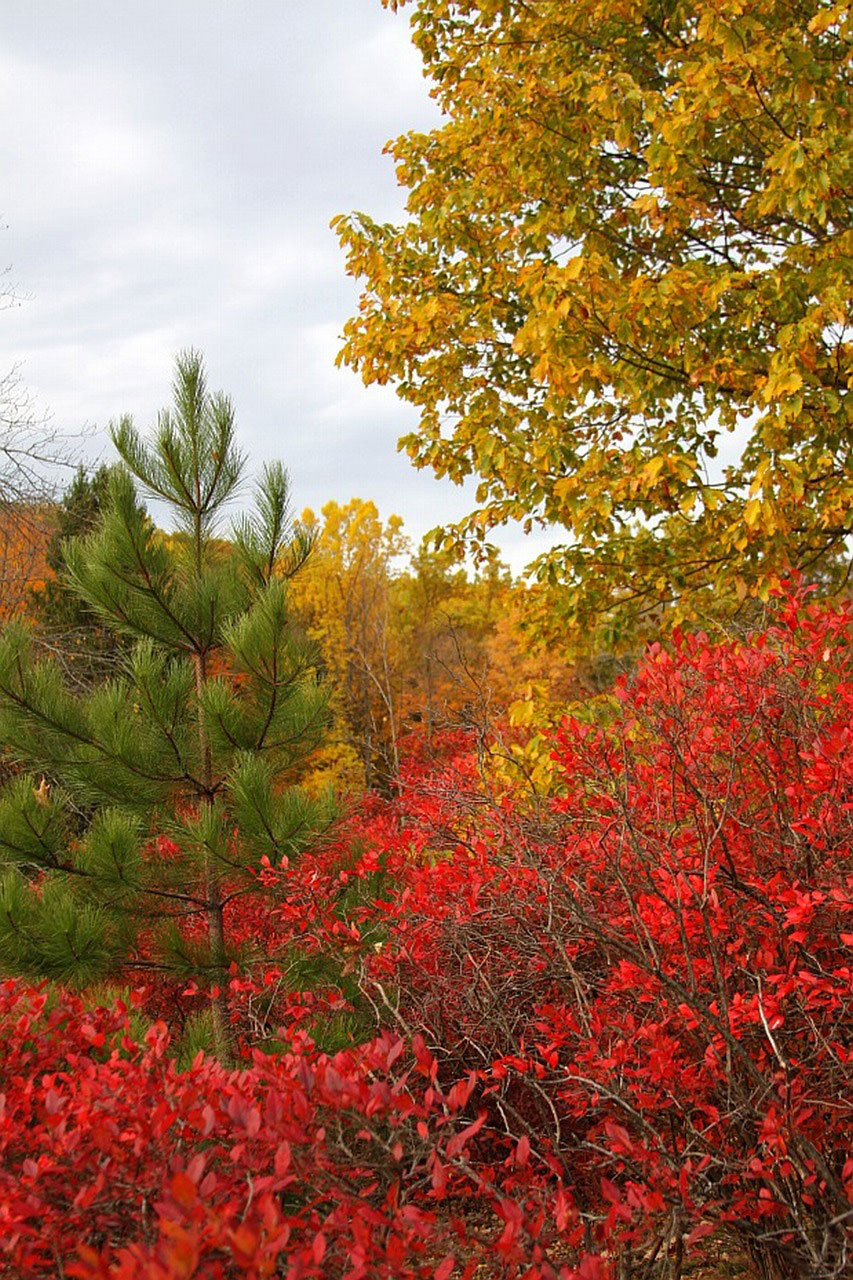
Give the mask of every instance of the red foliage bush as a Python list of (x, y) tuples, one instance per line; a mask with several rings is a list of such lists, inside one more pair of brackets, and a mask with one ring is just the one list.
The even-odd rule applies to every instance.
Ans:
[(463, 1152), (465, 1139), (451, 1127), (466, 1092), (444, 1100), (434, 1086), (434, 1060), (417, 1041), (414, 1059), (400, 1039), (387, 1036), (335, 1058), (297, 1051), (274, 1058), (257, 1054), (247, 1069), (230, 1072), (201, 1056), (183, 1073), (168, 1056), (166, 1028), (157, 1023), (140, 1047), (127, 1036), (127, 1016), (122, 1006), (90, 1012), (70, 995), (50, 1008), (44, 994), (9, 982), (0, 987), (0, 1019), (6, 1051), (0, 1075), (0, 1270), (4, 1275), (169, 1280), (192, 1276), (383, 1277), (432, 1276), (456, 1233), (451, 1220), (438, 1224), (428, 1193), (431, 1171), (442, 1148)]
[[(420, 1031), (437, 1050), (443, 1078), (475, 1070), (489, 1104), (487, 1135), (504, 1135), (503, 1154), (522, 1143), (542, 1178), (542, 1195), (517, 1226), (519, 1262), (544, 1235), (539, 1213), (556, 1218), (568, 1196), (586, 1227), (586, 1247), (638, 1261), (668, 1254), (675, 1267), (683, 1250), (708, 1237), (735, 1237), (761, 1275), (839, 1277), (851, 1266), (853, 1093), (852, 1084), (853, 729), (849, 610), (817, 606), (791, 594), (772, 627), (740, 643), (712, 644), (700, 635), (679, 639), (672, 653), (654, 645), (633, 680), (617, 687), (618, 711), (604, 728), (568, 720), (555, 745), (565, 793), (545, 811), (522, 813), (508, 802), (468, 822), (465, 842), (431, 863), (398, 867), (407, 887), (387, 908), (388, 944), (364, 969), (364, 987), (408, 1032)], [(421, 798), (442, 830), (464, 810), (452, 781)]]
[[(475, 1273), (555, 1280), (680, 1274), (684, 1257), (734, 1242), (758, 1277), (827, 1280), (849, 1274), (852, 1184), (853, 731), (849, 609), (814, 605), (796, 592), (785, 599), (773, 625), (739, 643), (680, 638), (672, 652), (653, 646), (633, 680), (622, 682), (605, 723), (566, 721), (554, 746), (562, 783), (559, 801), (527, 807), (491, 796), (472, 748), (458, 738), (439, 766), (413, 753), (399, 802), (368, 801), (324, 856), (295, 869), (267, 869), (283, 888), (274, 920), (252, 925), (337, 962), (388, 1032), (332, 1058), (318, 1053), (300, 1028), (298, 1001), (289, 1000), (290, 1049), (274, 1059), (256, 1052), (234, 1073), (203, 1059), (178, 1072), (159, 1025), (142, 1048), (130, 1042), (122, 1009), (89, 1013), (71, 997), (48, 1009), (43, 993), (0, 987), (0, 1027), (7, 1053), (0, 1069), (0, 1265), (10, 1274), (174, 1280), (188, 1276), (470, 1277)], [(235, 1017), (256, 992), (233, 991)]]

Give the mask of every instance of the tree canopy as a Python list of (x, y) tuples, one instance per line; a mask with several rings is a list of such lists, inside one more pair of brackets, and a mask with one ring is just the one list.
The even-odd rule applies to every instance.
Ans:
[(762, 595), (786, 567), (836, 569), (851, 529), (849, 280), (851, 252), (849, 74), (850, 5), (807, 0), (603, 0), (413, 0), (411, 25), (445, 121), (430, 133), (410, 133), (389, 144), (400, 182), (409, 189), (407, 219), (396, 227), (357, 213), (334, 221), (363, 294), (340, 356), (369, 382), (390, 383), (421, 412), (418, 428), (401, 442), (415, 463), (455, 480), (478, 475), (477, 508), (443, 537), (483, 542), (491, 529), (512, 517), (565, 530), (564, 543), (537, 561), (539, 579), (559, 586), (559, 614), (580, 632), (606, 619), (616, 631), (664, 609), (673, 621)]

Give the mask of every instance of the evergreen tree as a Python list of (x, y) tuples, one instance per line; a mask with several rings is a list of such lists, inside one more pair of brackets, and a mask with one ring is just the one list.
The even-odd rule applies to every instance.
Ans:
[(66, 576), (65, 547), (72, 540), (93, 532), (97, 528), (109, 491), (109, 467), (102, 465), (90, 474), (81, 466), (52, 514), (52, 529), (45, 556), (46, 563), (53, 576), (32, 593), (30, 610), (40, 636), (60, 660), (72, 684), (85, 688), (102, 679), (130, 643), (126, 637), (105, 626), (90, 606), (69, 584)]
[[(322, 737), (326, 703), (316, 678), (313, 649), (289, 622), (287, 582), (306, 560), (311, 540), (289, 521), (287, 475), (278, 463), (264, 468), (253, 514), (239, 522), (227, 549), (214, 537), (225, 505), (238, 489), (245, 464), (234, 443), (234, 410), (225, 395), (207, 393), (201, 357), (188, 351), (177, 360), (173, 409), (162, 412), (149, 445), (124, 418), (111, 434), (123, 462), (108, 475), (109, 496), (95, 530), (64, 547), (69, 581), (76, 594), (108, 629), (135, 642), (115, 676), (84, 694), (70, 692), (55, 661), (37, 660), (27, 628), (12, 625), (0, 640), (0, 738), (21, 770), (0, 796), (0, 963), (6, 970), (86, 983), (139, 966), (191, 977), (210, 994), (216, 1051), (226, 1059), (230, 1053), (226, 976), (233, 961), (248, 963), (229, 931), (229, 906), (238, 896), (259, 890), (254, 873), (266, 856), (273, 864), (302, 855), (331, 817), (329, 803), (311, 798), (294, 783), (301, 762)], [(143, 494), (167, 503), (180, 533), (168, 539), (158, 532), (137, 498), (135, 480)]]

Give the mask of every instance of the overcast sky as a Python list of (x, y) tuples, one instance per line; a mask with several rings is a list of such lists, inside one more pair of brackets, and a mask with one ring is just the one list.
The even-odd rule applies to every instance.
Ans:
[[(355, 373), (333, 367), (341, 330), (358, 297), (328, 220), (338, 213), (360, 208), (381, 219), (399, 218), (405, 201), (382, 145), (409, 128), (427, 128), (439, 120), (409, 34), (407, 11), (393, 16), (376, 0), (30, 0), (0, 0), (0, 165), (6, 178), (0, 201), (0, 261), (26, 302), (0, 314), (0, 370), (20, 361), (23, 380), (60, 430), (97, 429), (95, 451), (111, 456), (104, 430), (111, 419), (128, 412), (144, 428), (168, 399), (174, 353), (190, 344), (204, 351), (211, 385), (229, 392), (236, 405), (239, 436), (255, 470), (265, 458), (282, 457), (291, 471), (296, 508), (357, 496), (374, 499), (384, 516), (397, 511), (413, 536), (462, 513), (468, 498), (450, 484), (413, 469), (394, 446), (415, 419), (389, 388), (364, 388)], [(533, 555), (518, 533), (502, 540), (515, 568)]]

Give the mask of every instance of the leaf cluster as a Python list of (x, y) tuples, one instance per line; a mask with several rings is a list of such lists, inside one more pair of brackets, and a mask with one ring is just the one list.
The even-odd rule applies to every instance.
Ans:
[(374, 384), (390, 382), (420, 413), (419, 427), (400, 442), (415, 463), (458, 482), (477, 475), (476, 510), (441, 537), (452, 545), (484, 544), (489, 531), (510, 519), (549, 528), (560, 544), (534, 564), (548, 601), (539, 621), (546, 632), (570, 630), (579, 645), (604, 626), (612, 643), (645, 626), (735, 611), (749, 597), (762, 597), (790, 565), (839, 581), (851, 530), (850, 271), (850, 7), (813, 0), (669, 0), (645, 6), (629, 0), (547, 0), (525, 5), (423, 0), (412, 5), (413, 32), (444, 119), (431, 133), (407, 133), (388, 146), (409, 199), (405, 223), (384, 225), (361, 213), (335, 219), (351, 272), (363, 285), (359, 313), (348, 323), (341, 358)]

